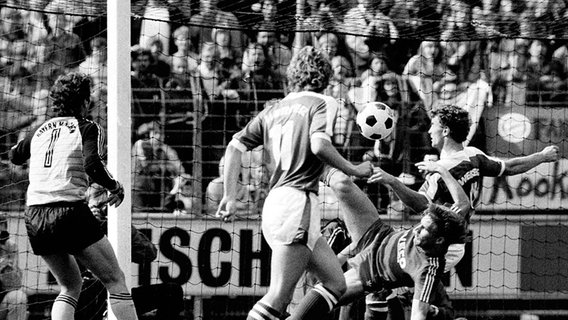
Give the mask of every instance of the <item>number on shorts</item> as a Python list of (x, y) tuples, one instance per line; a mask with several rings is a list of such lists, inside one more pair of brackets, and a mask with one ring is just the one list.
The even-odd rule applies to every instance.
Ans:
[(272, 141), (272, 150), (274, 158), (276, 163), (280, 163), (280, 168), (283, 170), (288, 170), (291, 165), (292, 143), (293, 131), (294, 125), (293, 121), (289, 121), (282, 125), (278, 124), (271, 128), (269, 132), (269, 136)]
[(50, 141), (48, 148), (46, 152), (44, 163), (44, 167), (51, 167), (53, 159), (53, 156), (55, 144), (58, 139), (60, 135), (61, 128), (57, 128), (52, 131)]

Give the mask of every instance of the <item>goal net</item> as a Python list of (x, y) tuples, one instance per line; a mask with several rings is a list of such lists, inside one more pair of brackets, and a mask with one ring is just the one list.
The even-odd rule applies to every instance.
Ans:
[[(270, 280), (270, 249), (260, 233), (260, 217), (270, 178), (260, 148), (243, 154), (239, 183), (239, 213), (232, 224), (214, 217), (223, 193), (222, 177), (223, 155), (232, 136), (267, 105), (290, 93), (285, 71), (295, 51), (310, 44), (329, 56), (334, 73), (325, 94), (336, 98), (341, 106), (335, 116), (332, 143), (348, 160), (357, 163), (369, 160), (417, 191), (425, 180), (414, 164), (428, 157), (439, 157), (429, 138), (430, 111), (452, 103), (468, 110), (472, 122), (465, 143), (504, 160), (529, 156), (553, 144), (559, 147), (560, 161), (544, 163), (516, 176), (484, 177), (480, 202), (471, 224), (472, 242), (467, 245), (466, 255), (444, 280), (458, 317), (516, 319), (522, 315), (552, 320), (568, 316), (568, 177), (568, 33), (568, 7), (563, 1), (543, 0), (521, 2), (480, 0), (302, 1), (283, 0), (231, 1), (131, 0), (130, 61), (118, 62), (130, 65), (131, 115), (130, 134), (112, 138), (131, 141), (131, 166), (132, 224), (157, 248), (157, 256), (131, 265), (131, 281), (134, 287), (173, 282), (183, 288), (185, 304), (181, 316), (198, 319), (245, 319), (249, 309), (267, 290)], [(44, 262), (30, 251), (24, 219), (28, 167), (10, 164), (9, 149), (49, 117), (49, 89), (58, 76), (75, 70), (92, 77), (91, 100), (87, 117), (107, 128), (107, 111), (107, 16), (106, 1), (10, 0), (0, 4), (0, 214), (0, 299), (18, 291), (28, 298), (18, 300), (31, 319), (47, 318), (58, 287)], [(386, 187), (356, 179), (355, 183), (366, 192), (383, 219), (397, 228), (410, 228), (420, 217), (409, 209)], [(368, 102), (384, 102), (395, 112), (392, 134), (379, 142), (362, 137), (355, 116)], [(99, 319), (104, 306), (104, 289), (87, 272), (78, 318)], [(322, 225), (341, 216), (341, 208), (332, 190), (321, 183), (319, 197), (324, 219)], [(100, 191), (94, 185), (88, 200), (95, 204)], [(300, 283), (292, 307), (302, 295), (305, 286)]]

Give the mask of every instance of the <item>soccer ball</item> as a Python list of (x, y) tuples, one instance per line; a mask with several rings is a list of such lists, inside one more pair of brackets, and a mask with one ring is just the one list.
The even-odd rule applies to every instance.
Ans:
[(361, 134), (365, 137), (372, 140), (380, 140), (389, 136), (392, 132), (394, 128), (394, 112), (389, 106), (381, 102), (368, 102), (357, 115), (356, 122), (359, 127)]

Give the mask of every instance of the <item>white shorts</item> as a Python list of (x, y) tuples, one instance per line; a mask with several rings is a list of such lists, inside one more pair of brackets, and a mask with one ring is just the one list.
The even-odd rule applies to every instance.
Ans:
[(322, 235), (320, 230), (321, 226), (321, 213), (319, 209), (318, 197), (315, 193), (303, 191), (289, 187), (277, 187), (269, 192), (264, 204), (262, 216), (262, 230), (267, 243), (272, 247), (280, 245), (289, 245), (293, 243), (298, 243), (306, 245), (312, 251), (316, 242)]
[(448, 272), (449, 271), (459, 263), (463, 257), (465, 253), (465, 244), (451, 244), (448, 248), (448, 250), (445, 256), (445, 268), (444, 272)]

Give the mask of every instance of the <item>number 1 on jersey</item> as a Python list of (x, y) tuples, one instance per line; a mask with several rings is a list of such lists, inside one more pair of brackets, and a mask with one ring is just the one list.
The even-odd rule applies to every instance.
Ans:
[(51, 167), (52, 163), (55, 144), (58, 139), (60, 135), (61, 128), (55, 128), (51, 133), (50, 143), (46, 152), (44, 163), (44, 167)]
[(280, 164), (280, 168), (283, 170), (288, 170), (291, 165), (292, 143), (294, 125), (293, 121), (288, 121), (283, 125), (277, 124), (272, 127), (269, 132), (269, 136), (272, 141), (272, 152), (275, 159), (276, 164)]

